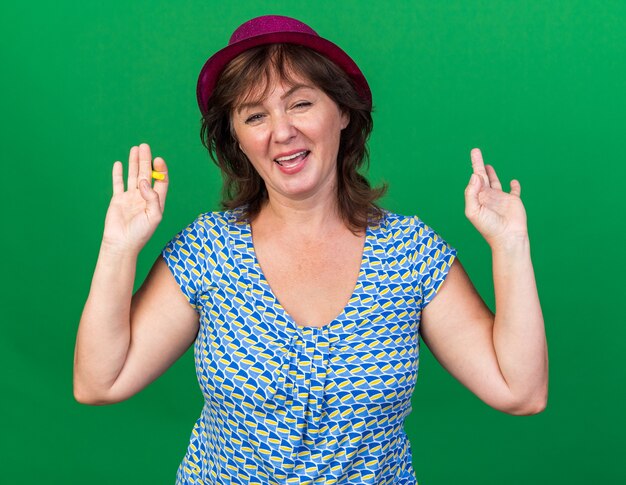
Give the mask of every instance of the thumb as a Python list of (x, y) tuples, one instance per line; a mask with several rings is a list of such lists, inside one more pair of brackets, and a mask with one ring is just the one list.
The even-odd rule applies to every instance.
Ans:
[(481, 188), (481, 182), (480, 177), (476, 174), (472, 174), (468, 185), (465, 190), (465, 214), (467, 218), (471, 220), (475, 214), (479, 212), (480, 208), (480, 204), (478, 198), (478, 194)]
[(159, 201), (159, 195), (151, 188), (150, 184), (147, 180), (143, 179), (139, 183), (139, 190), (142, 197), (146, 202), (146, 212), (150, 220), (160, 221), (162, 212)]
[(520, 197), (521, 195), (521, 185), (519, 181), (515, 179), (510, 182), (510, 185), (511, 189), (510, 193), (515, 196)]

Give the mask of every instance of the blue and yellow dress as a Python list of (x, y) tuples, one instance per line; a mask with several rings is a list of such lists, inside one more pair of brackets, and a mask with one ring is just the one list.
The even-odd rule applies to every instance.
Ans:
[(168, 243), (162, 254), (182, 290), (199, 315), (200, 326), (194, 349), (197, 374), (205, 404), (192, 432), (189, 446), (177, 474), (177, 484), (351, 484), (416, 484), (409, 442), (404, 430), (404, 419), (411, 411), (411, 397), (417, 378), (419, 359), (419, 327), (422, 308), (434, 297), (457, 252), (418, 218), (386, 213), (383, 221), (367, 230), (360, 272), (354, 291), (342, 314), (322, 328), (299, 327), (282, 308), (265, 279), (255, 255), (250, 226), (238, 210), (202, 214)]

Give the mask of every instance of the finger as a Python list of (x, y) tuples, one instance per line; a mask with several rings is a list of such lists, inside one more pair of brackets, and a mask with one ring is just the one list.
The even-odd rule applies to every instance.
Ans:
[(137, 188), (138, 164), (138, 156), (139, 150), (137, 146), (134, 146), (130, 149), (129, 158), (128, 176), (127, 183), (127, 189), (129, 190)]
[(112, 174), (112, 178), (113, 194), (114, 195), (120, 194), (124, 192), (123, 169), (122, 163), (120, 161), (116, 161), (113, 166)]
[(165, 178), (162, 180), (155, 180), (153, 190), (158, 194), (161, 206), (161, 211), (165, 210), (164, 209), (169, 183), (168, 169), (166, 163), (163, 158), (157, 156), (154, 160), (154, 170), (164, 174)]
[(511, 192), (510, 190), (511, 195), (516, 195), (514, 196), (520, 197), (521, 195), (521, 185), (519, 181), (515, 179), (510, 182)]
[(473, 148), (470, 153), (471, 157), (473, 172), (479, 175), (486, 184), (488, 184), (489, 180), (486, 172), (482, 155), (482, 154), (479, 148)]
[(146, 180), (150, 185), (152, 178), (152, 162), (151, 151), (149, 145), (145, 143), (141, 143), (139, 147), (139, 169), (138, 180)]
[(494, 168), (490, 165), (486, 165), (486, 172), (488, 177), (489, 183), (492, 188), (502, 190), (502, 187), (498, 177)]
[(139, 179), (139, 190), (141, 195), (146, 202), (146, 213), (150, 222), (160, 222), (162, 213), (158, 195), (151, 187), (149, 182), (144, 179)]
[(479, 175), (475, 174), (472, 174), (468, 185), (465, 190), (465, 214), (470, 220), (480, 211), (479, 193), (482, 187), (482, 183)]

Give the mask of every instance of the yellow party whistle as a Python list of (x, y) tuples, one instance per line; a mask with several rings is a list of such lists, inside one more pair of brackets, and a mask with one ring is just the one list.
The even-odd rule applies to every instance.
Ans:
[(158, 180), (164, 180), (165, 178), (165, 173), (160, 172), (152, 170), (152, 178)]

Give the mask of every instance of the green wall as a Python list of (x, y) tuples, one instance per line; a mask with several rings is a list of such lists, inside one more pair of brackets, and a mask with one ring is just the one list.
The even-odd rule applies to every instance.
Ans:
[(4, 3), (0, 23), (2, 140), (0, 182), (2, 266), (0, 361), (2, 368), (0, 453), (1, 483), (171, 484), (202, 403), (189, 353), (164, 376), (130, 401), (109, 407), (85, 407), (74, 402), (71, 387), (72, 356), (76, 328), (92, 275), (110, 192), (111, 162), (126, 159), (129, 146), (145, 141), (169, 163), (172, 182), (165, 219), (141, 257), (139, 275), (142, 279), (163, 244), (198, 213), (217, 208), (220, 179), (199, 142), (199, 115), (195, 100), (195, 79), (205, 59), (225, 43), (234, 27), (259, 14), (276, 13), (299, 17), (353, 55), (371, 83), (375, 106), (375, 129), (371, 144), (371, 178), (391, 184), (385, 207), (399, 212), (417, 214), (459, 250), (460, 257), (485, 300), (493, 306), (489, 250), (463, 214), (463, 191), (470, 174), (469, 150), (477, 145), (505, 181), (518, 177), (529, 218), (533, 256), (548, 334), (551, 367), (549, 404), (544, 414), (512, 418), (487, 407), (449, 376), (425, 350), (412, 413), (407, 423), (420, 485), (477, 484), (486, 485), (626, 483), (625, 451), (626, 397), (624, 293), (624, 205), (626, 104), (626, 1), (323, 1), (130, 1), (84, 2), (63, 0)]

